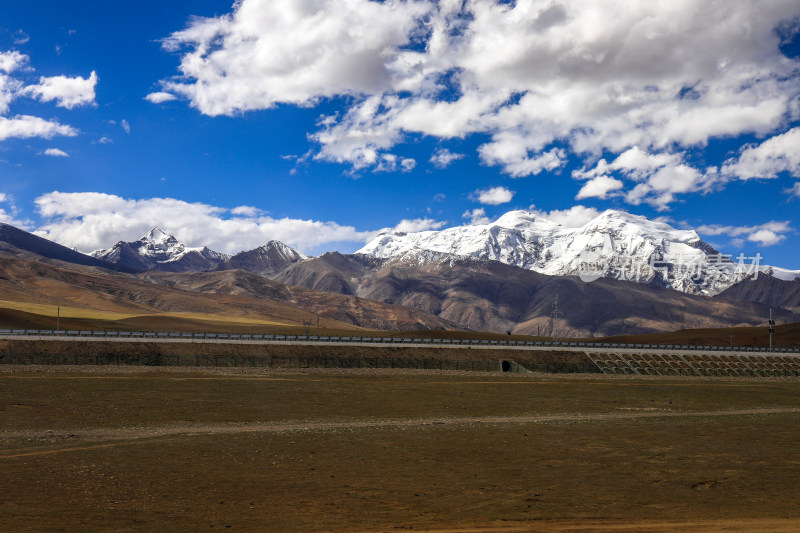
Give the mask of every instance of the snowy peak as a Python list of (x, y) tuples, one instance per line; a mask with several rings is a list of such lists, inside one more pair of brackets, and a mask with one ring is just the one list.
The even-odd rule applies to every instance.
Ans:
[(149, 231), (149, 232), (139, 239), (140, 241), (154, 243), (163, 243), (167, 241), (172, 241), (177, 242), (174, 237), (166, 233), (159, 228), (155, 227)]
[(180, 243), (175, 237), (164, 232), (158, 228), (153, 228), (146, 234), (137, 241), (133, 243), (129, 243), (140, 255), (152, 258), (158, 262), (173, 261), (178, 259), (192, 249), (187, 248), (184, 244)]
[(188, 247), (181, 243), (173, 236), (168, 234), (159, 228), (155, 227), (136, 241), (130, 242), (119, 241), (112, 249), (95, 251), (90, 255), (103, 260), (138, 270), (161, 270), (177, 272), (211, 270), (230, 256), (211, 250), (206, 247)]
[(258, 248), (262, 253), (271, 254), (269, 255), (275, 254), (288, 261), (295, 262), (310, 259), (310, 257), (287, 245), (277, 240), (271, 240), (266, 244)]
[(677, 229), (665, 223), (617, 210), (607, 210), (581, 226), (575, 227), (562, 224), (528, 211), (510, 211), (489, 224), (453, 227), (442, 230), (403, 234), (381, 234), (357, 252), (379, 258), (389, 258), (417, 263), (447, 261), (454, 256), (498, 261), (544, 274), (558, 276), (569, 275), (580, 276), (588, 281), (602, 277), (658, 284), (689, 293), (716, 294), (742, 278), (743, 274), (729, 261), (722, 261), (719, 253), (701, 239), (695, 231)]

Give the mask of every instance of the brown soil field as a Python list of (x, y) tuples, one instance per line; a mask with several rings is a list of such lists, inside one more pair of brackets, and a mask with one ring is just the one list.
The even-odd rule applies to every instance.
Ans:
[(187, 531), (222, 529), (245, 531), (702, 531), (793, 531), (800, 527), (799, 461), (795, 455), (800, 429), (800, 382), (685, 379), (638, 379), (603, 376), (505, 375), (497, 373), (407, 372), (380, 369), (367, 372), (281, 371), (254, 369), (0, 366), (0, 531)]

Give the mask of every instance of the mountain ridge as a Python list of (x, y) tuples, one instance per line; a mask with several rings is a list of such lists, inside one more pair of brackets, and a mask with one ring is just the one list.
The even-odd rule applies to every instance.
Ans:
[[(665, 223), (617, 210), (607, 210), (579, 227), (564, 226), (534, 212), (519, 210), (507, 212), (494, 222), (412, 233), (386, 231), (379, 235), (355, 253), (384, 259), (399, 258), (420, 264), (447, 261), (449, 256), (488, 259), (553, 276), (578, 276), (591, 279), (602, 277), (655, 284), (691, 294), (716, 295), (759, 269), (771, 268), (760, 265), (738, 264), (703, 241), (695, 230), (679, 230)], [(800, 273), (781, 269), (787, 273)]]

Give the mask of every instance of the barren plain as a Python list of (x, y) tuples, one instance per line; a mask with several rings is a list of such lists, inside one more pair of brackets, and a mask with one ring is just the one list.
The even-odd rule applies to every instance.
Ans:
[(795, 453), (800, 430), (800, 381), (681, 379), (580, 375), (565, 376), (407, 370), (285, 370), (221, 368), (47, 367), (7, 365), (0, 370), (0, 530), (187, 531), (226, 529), (245, 531), (792, 531), (800, 527), (800, 462)]

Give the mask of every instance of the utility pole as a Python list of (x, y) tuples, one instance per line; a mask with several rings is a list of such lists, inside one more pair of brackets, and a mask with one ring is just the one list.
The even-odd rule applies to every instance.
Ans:
[(685, 304), (681, 306), (681, 328), (682, 330), (685, 329), (685, 316), (686, 306)]
[(772, 317), (772, 310), (770, 307), (769, 328), (769, 350), (772, 351), (773, 343), (773, 336), (775, 332), (775, 322)]
[(730, 345), (732, 349), (734, 345), (734, 335), (730, 335)]
[(553, 342), (558, 343), (559, 341), (559, 318), (563, 313), (560, 312), (558, 307), (559, 303), (559, 298), (558, 293), (556, 293), (553, 304), (553, 310), (551, 314), (552, 324), (552, 336)]
[(60, 329), (60, 306), (57, 306), (57, 324), (56, 331), (59, 331)]

